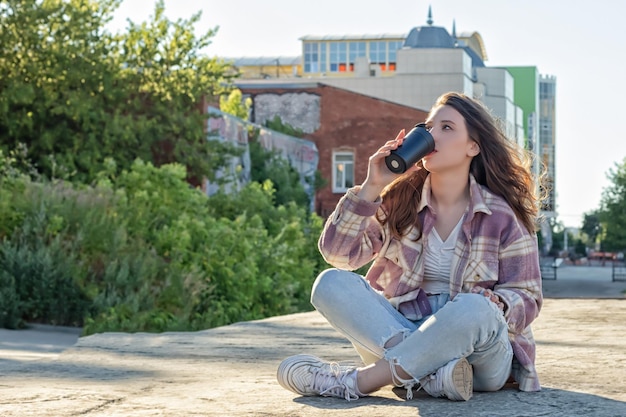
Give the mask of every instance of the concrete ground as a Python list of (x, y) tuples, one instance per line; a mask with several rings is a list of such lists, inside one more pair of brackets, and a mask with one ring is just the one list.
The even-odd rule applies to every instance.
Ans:
[(25, 361), (41, 359), (53, 359), (59, 356), (64, 350), (73, 345), (78, 341), (81, 331), (79, 328), (39, 325), (32, 325), (28, 328), (23, 330), (16, 330), (0, 329), (0, 373), (3, 362), (10, 361)]
[(326, 359), (358, 363), (358, 358), (351, 347), (316, 311), (235, 324), (199, 332), (150, 334), (104, 333), (79, 338), (78, 329), (42, 326), (20, 331), (0, 330), (0, 416), (318, 416), (322, 415), (363, 416), (626, 416), (626, 282), (610, 282), (610, 268), (561, 266), (555, 281), (544, 281), (545, 305), (533, 328), (538, 345), (537, 366), (543, 388), (540, 393), (522, 393), (510, 386), (497, 393), (476, 393), (469, 402), (458, 403), (429, 397), (420, 391), (411, 401), (404, 400), (404, 390), (385, 388), (370, 397), (351, 402), (330, 398), (303, 398), (281, 388), (275, 380), (276, 367), (284, 357), (298, 353), (311, 353)]

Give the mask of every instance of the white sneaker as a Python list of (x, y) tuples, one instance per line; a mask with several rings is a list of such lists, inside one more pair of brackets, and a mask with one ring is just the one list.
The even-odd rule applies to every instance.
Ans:
[(467, 401), (472, 397), (473, 391), (473, 372), (470, 363), (464, 358), (451, 361), (447, 364), (439, 369), (434, 373), (421, 379), (420, 382), (422, 388), (430, 395), (434, 397), (446, 397), (451, 400), (460, 401)]
[(277, 373), (277, 379), (280, 385), (291, 391), (304, 396), (323, 396), (343, 398), (349, 401), (358, 399), (356, 384), (356, 367), (342, 366), (336, 363), (328, 363), (314, 356), (301, 354), (287, 358), (280, 364)]

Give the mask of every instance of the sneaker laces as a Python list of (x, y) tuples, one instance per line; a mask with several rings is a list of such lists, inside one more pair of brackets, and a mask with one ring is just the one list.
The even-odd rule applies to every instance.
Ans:
[[(348, 401), (360, 398), (356, 393), (356, 382), (352, 375), (355, 372), (342, 371), (340, 366), (336, 363), (330, 363), (328, 369), (320, 368), (310, 370), (312, 374), (312, 387), (315, 391), (319, 391), (319, 395), (326, 396), (343, 397)], [(350, 383), (352, 381), (352, 387)]]
[(402, 387), (407, 390), (406, 399), (409, 400), (413, 399), (413, 390), (414, 385), (418, 382), (413, 379), (404, 379), (399, 377), (396, 367), (397, 365), (397, 360), (391, 360), (389, 361), (392, 377), (392, 383), (395, 385), (393, 386)]
[(444, 389), (443, 378), (438, 371), (429, 375), (425, 377), (420, 380), (420, 387), (418, 390), (422, 388), (429, 393), (429, 395), (436, 397), (440, 397), (444, 393)]

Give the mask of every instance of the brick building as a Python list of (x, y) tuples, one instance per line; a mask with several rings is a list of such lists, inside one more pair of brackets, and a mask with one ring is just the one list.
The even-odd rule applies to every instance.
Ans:
[(307, 134), (303, 137), (316, 143), (319, 153), (318, 169), (328, 184), (316, 193), (315, 202), (315, 211), (325, 218), (331, 213), (338, 201), (348, 188), (363, 181), (366, 176), (369, 157), (387, 140), (395, 137), (403, 127), (408, 132), (416, 123), (424, 121), (427, 116), (427, 111), (418, 109), (316, 82), (257, 83), (248, 80), (237, 83), (243, 94), (253, 99), (253, 112), (250, 120), (259, 125), (279, 114), (284, 123), (303, 130)]

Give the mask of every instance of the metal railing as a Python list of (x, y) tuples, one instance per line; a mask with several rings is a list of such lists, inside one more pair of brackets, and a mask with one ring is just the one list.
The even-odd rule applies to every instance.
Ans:
[(540, 268), (541, 278), (544, 280), (557, 280), (557, 270), (560, 265), (563, 261), (563, 260), (559, 258), (555, 258), (549, 260), (549, 261), (545, 259), (540, 262)]
[(614, 259), (612, 266), (612, 280), (613, 282), (618, 281), (626, 281), (626, 262), (622, 260), (621, 261), (615, 260)]

